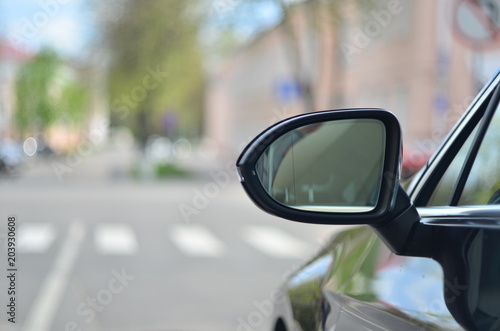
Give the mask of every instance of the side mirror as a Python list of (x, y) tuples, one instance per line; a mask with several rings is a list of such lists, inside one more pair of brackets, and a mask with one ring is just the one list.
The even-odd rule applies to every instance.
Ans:
[[(490, 268), (499, 262), (496, 250), (500, 235), (494, 222), (495, 212), (491, 213), (490, 209), (464, 210), (460, 213), (435, 220), (429, 219), (422, 223), (419, 213), (399, 183), (401, 148), (401, 135), (398, 121), (392, 113), (381, 109), (348, 109), (303, 114), (278, 123), (258, 135), (243, 151), (237, 162), (237, 167), (243, 187), (255, 204), (268, 213), (294, 221), (325, 224), (368, 224), (373, 229), (392, 252), (399, 255), (434, 258), (443, 268), (446, 284), (452, 284), (452, 288), (445, 287), (445, 300), (453, 291), (451, 299), (446, 301), (447, 306), (457, 322), (471, 330), (498, 329), (500, 311), (493, 306), (500, 290), (498, 283), (499, 268)], [(457, 294), (455, 285), (464, 287)], [(498, 102), (491, 103), (496, 107)]]
[(401, 135), (398, 121), (392, 113), (381, 109), (347, 109), (303, 114), (280, 122), (264, 131), (249, 144), (238, 159), (237, 166), (243, 186), (250, 197), (260, 208), (274, 215), (299, 222), (329, 224), (367, 224), (374, 225), (384, 222), (394, 208), (397, 193), (399, 186), (399, 176), (401, 145)]

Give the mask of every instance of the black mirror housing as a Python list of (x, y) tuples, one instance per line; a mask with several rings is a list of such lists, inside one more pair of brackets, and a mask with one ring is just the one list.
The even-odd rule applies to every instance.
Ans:
[[(276, 216), (299, 222), (323, 224), (366, 224), (376, 226), (385, 223), (394, 213), (399, 183), (401, 152), (401, 132), (399, 124), (395, 116), (387, 110), (379, 109), (341, 109), (302, 114), (282, 121), (270, 127), (257, 136), (244, 150), (237, 161), (237, 169), (244, 189), (255, 204), (265, 211)], [(261, 158), (264, 153), (274, 146), (278, 140), (286, 135), (299, 130), (310, 132), (311, 129), (326, 123), (340, 123), (344, 122), (356, 121), (360, 122), (375, 121), (382, 124), (384, 135), (383, 147), (380, 152), (381, 164), (377, 188), (378, 192), (371, 207), (367, 209), (339, 208), (307, 208), (295, 207), (282, 201), (271, 194), (271, 189), (265, 188), (262, 179), (262, 170), (258, 169), (262, 163)], [(365, 154), (369, 152), (369, 138), (365, 147), (362, 139), (355, 139), (360, 141), (350, 153)], [(335, 165), (344, 161), (347, 166), (352, 162), (343, 157), (332, 157), (332, 165)], [(363, 132), (355, 132), (348, 140), (340, 141), (337, 145), (341, 146)], [(299, 154), (297, 148), (294, 156), (294, 163), (302, 157), (306, 158), (306, 153)], [(289, 144), (291, 149), (303, 138), (299, 134), (300, 138), (295, 138)], [(310, 144), (301, 150), (318, 148), (317, 142)], [(332, 166), (331, 173), (338, 178), (342, 177), (343, 173), (335, 173)], [(297, 180), (304, 175), (292, 178), (294, 187)], [(283, 160), (283, 155), (278, 161)], [(323, 169), (327, 169), (328, 163)], [(273, 181), (276, 177), (267, 181)]]

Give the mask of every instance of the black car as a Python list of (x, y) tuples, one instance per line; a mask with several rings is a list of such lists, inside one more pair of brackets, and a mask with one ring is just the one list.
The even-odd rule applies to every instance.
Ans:
[(463, 330), (500, 330), (500, 189), (500, 71), (481, 91), (430, 160), (404, 189), (400, 183), (401, 135), (398, 121), (392, 113), (381, 109), (347, 109), (307, 113), (277, 123), (256, 137), (241, 154), (237, 164), (242, 185), (255, 204), (268, 213), (290, 220), (307, 223), (357, 225), (336, 235), (320, 253), (289, 278), (273, 301), (274, 330)]

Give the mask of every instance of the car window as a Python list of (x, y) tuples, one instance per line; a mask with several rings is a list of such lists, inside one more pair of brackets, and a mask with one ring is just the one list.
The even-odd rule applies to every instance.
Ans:
[(458, 205), (475, 205), (496, 204), (500, 203), (500, 114), (497, 106), (497, 110), (491, 121), (484, 137), (477, 156), (468, 178), (460, 199)]
[(457, 183), (472, 146), (474, 140), (481, 125), (482, 120), (475, 124), (474, 128), (456, 154), (434, 189), (426, 205), (431, 207), (436, 206), (447, 206), (451, 204), (460, 206), (469, 205), (477, 205), (496, 204), (500, 203), (500, 151), (498, 147), (500, 140), (500, 114), (497, 108), (485, 133), (471, 169), (467, 173), (467, 179), (459, 200), (456, 202), (452, 203), (453, 196), (457, 187)]
[(449, 205), (452, 197), (457, 180), (468, 153), (473, 140), (476, 134), (479, 125), (477, 125), (458, 152), (436, 187), (428, 203), (428, 206), (444, 206)]

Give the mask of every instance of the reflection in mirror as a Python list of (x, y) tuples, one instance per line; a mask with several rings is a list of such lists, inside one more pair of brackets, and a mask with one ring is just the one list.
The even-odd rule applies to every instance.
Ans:
[(385, 147), (385, 127), (381, 121), (373, 119), (350, 119), (326, 122), (304, 126), (288, 132), (273, 142), (260, 157), (256, 165), (257, 173), (263, 187), (272, 198), (285, 205), (296, 209), (325, 212), (367, 212), (374, 209), (378, 200), (382, 176)]

